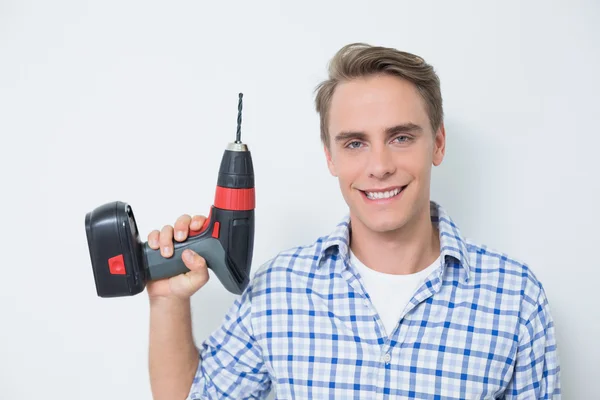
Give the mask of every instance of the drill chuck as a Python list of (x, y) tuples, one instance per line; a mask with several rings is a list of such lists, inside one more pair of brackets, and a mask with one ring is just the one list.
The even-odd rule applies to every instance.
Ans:
[(234, 143), (230, 143), (225, 151), (220, 165), (217, 183), (218, 186), (226, 188), (254, 188), (254, 170), (251, 155), (246, 144)]

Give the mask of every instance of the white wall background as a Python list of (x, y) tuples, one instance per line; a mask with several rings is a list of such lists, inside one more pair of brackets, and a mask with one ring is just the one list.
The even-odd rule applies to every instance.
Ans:
[[(132, 204), (142, 234), (171, 223), (182, 213), (206, 213), (213, 199), (216, 176), (223, 149), (235, 136), (238, 91), (245, 92), (243, 136), (254, 154), (257, 190), (255, 266), (284, 248), (307, 242), (329, 231), (346, 210), (335, 180), (328, 174), (318, 138), (318, 119), (313, 107), (313, 88), (325, 75), (327, 61), (341, 45), (355, 41), (392, 46), (417, 53), (433, 64), (441, 77), (447, 117), (448, 152), (444, 163), (434, 171), (433, 197), (450, 211), (466, 235), (528, 261), (547, 288), (556, 322), (563, 370), (564, 399), (597, 399), (600, 317), (598, 310), (600, 202), (598, 108), (600, 53), (597, 2), (451, 2), (365, 1), (308, 2), (88, 1), (81, 0), (0, 1), (0, 133), (2, 265), (0, 283), (0, 399), (150, 399), (147, 369), (148, 306), (145, 292), (137, 297), (106, 300), (96, 297), (84, 228), (84, 214), (106, 201), (123, 200)], [(214, 279), (193, 298), (195, 336), (199, 342), (217, 327), (233, 298)]]

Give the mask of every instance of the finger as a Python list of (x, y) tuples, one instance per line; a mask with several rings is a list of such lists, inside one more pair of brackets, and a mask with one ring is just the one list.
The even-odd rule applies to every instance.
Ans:
[(165, 225), (162, 229), (160, 234), (159, 241), (161, 249), (161, 254), (165, 257), (170, 257), (173, 253), (173, 227), (169, 225)]
[(209, 279), (209, 275), (207, 269), (204, 269), (196, 271), (191, 271), (183, 275), (187, 278), (189, 283), (189, 287), (192, 292), (196, 291), (207, 283)]
[(204, 285), (209, 280), (209, 275), (207, 265), (205, 259), (193, 251), (187, 249), (182, 255), (185, 264), (190, 271), (183, 275), (186, 277), (189, 286), (188, 289), (194, 292)]
[(192, 218), (190, 226), (191, 229), (196, 231), (200, 230), (206, 219), (206, 217), (201, 215), (196, 215)]
[(189, 249), (187, 249), (183, 252), (182, 257), (183, 261), (186, 267), (192, 271), (197, 271), (202, 270), (207, 268), (206, 260), (195, 252)]
[(208, 271), (206, 269), (202, 270), (198, 270), (190, 271), (184, 274), (171, 278), (169, 281), (172, 293), (173, 293), (187, 299), (203, 286), (209, 279)]
[(159, 236), (160, 232), (157, 230), (152, 230), (148, 235), (147, 242), (148, 240), (148, 246), (153, 249), (155, 250), (159, 248)]
[(186, 240), (188, 233), (191, 219), (191, 216), (184, 214), (177, 219), (175, 223), (174, 228), (175, 239), (180, 242)]

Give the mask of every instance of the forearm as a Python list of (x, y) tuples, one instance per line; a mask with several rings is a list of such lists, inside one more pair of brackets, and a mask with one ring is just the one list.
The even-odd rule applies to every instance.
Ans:
[(175, 300), (163, 298), (151, 298), (150, 303), (150, 331), (149, 354), (149, 370), (152, 392), (154, 400), (177, 399), (184, 400), (189, 393), (199, 361), (198, 352), (192, 335), (190, 301)]

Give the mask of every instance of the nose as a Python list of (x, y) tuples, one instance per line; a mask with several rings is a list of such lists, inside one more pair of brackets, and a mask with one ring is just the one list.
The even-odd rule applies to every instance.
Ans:
[(372, 146), (369, 155), (369, 161), (367, 167), (367, 171), (370, 177), (378, 179), (384, 179), (391, 175), (393, 175), (396, 170), (394, 163), (392, 152), (385, 146)]

